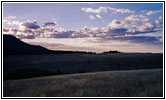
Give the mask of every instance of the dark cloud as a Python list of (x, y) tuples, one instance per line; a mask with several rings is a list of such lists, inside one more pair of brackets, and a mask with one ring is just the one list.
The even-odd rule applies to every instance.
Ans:
[(149, 30), (142, 32), (143, 31), (139, 31), (129, 32), (125, 32), (126, 35), (131, 35), (144, 34), (153, 33), (161, 31), (159, 30)]
[(57, 26), (57, 23), (53, 22), (46, 22), (45, 21), (44, 26)]
[(21, 35), (16, 35), (17, 38), (22, 39), (35, 39), (35, 36), (33, 35), (27, 35), (19, 34)]
[(30, 39), (35, 39), (35, 36), (33, 35), (28, 35), (23, 38)]
[(131, 42), (135, 42), (136, 43), (141, 42), (146, 43), (144, 42), (149, 42), (160, 41), (158, 40), (162, 37), (158, 37), (146, 36), (131, 36), (127, 37), (121, 37), (115, 38), (113, 39), (122, 40), (130, 40)]
[(32, 22), (27, 22), (20, 24), (26, 29), (37, 29), (41, 27), (37, 24), (37, 22), (36, 21)]
[(3, 32), (9, 32), (9, 29), (5, 28), (3, 28)]
[(20, 31), (17, 29), (10, 29), (11, 32), (16, 33)]
[(115, 33), (123, 33), (127, 31), (127, 29), (125, 28), (118, 28), (116, 29), (110, 29), (110, 31), (108, 32)]
[[(119, 41), (123, 41), (121, 42), (126, 41), (127, 41), (131, 43), (144, 44), (154, 45), (158, 45), (162, 46), (163, 42), (159, 40), (163, 37), (148, 36), (124, 36), (122, 37), (110, 37), (106, 38), (108, 37), (104, 38), (98, 38), (98, 40), (96, 41), (100, 42), (113, 41), (111, 40)], [(95, 40), (94, 42), (96, 42)]]
[(74, 31), (66, 31), (62, 32), (59, 32), (51, 34), (50, 33), (48, 37), (51, 38), (72, 38), (72, 35)]
[[(94, 30), (86, 28), (85, 29), (81, 29), (76, 31), (70, 31), (72, 30), (67, 31), (65, 30), (61, 30), (45, 27), (41, 27), (35, 30), (31, 29), (24, 28), (26, 29), (21, 30), (15, 29), (7, 29), (10, 30), (5, 33), (11, 33), (15, 35), (16, 35), (16, 36), (21, 34), (21, 35), (21, 38), (25, 37), (26, 38), (30, 35), (34, 35), (34, 37), (39, 38), (81, 38), (92, 37), (105, 38), (109, 36), (112, 37), (122, 36), (131, 35), (144, 34), (158, 32), (155, 30), (148, 30), (143, 32), (138, 30), (132, 31), (130, 31), (126, 28), (111, 28), (99, 29), (99, 28)], [(4, 31), (7, 30), (6, 28)], [(19, 33), (19, 34), (16, 33), (20, 32)], [(24, 36), (22, 36), (22, 35), (26, 35)], [(18, 37), (20, 37), (19, 35)]]
[[(131, 43), (148, 44), (150, 45), (153, 44), (162, 46), (162, 41), (160, 41), (161, 37), (145, 36), (147, 34), (152, 33), (156, 33), (162, 30), (156, 30), (156, 26), (160, 24), (159, 21), (155, 21), (157, 22), (155, 23), (148, 22), (143, 25), (134, 28), (132, 27), (128, 28), (123, 26), (134, 26), (137, 24), (126, 21), (118, 22), (113, 23), (113, 25), (117, 25), (117, 24), (119, 25), (115, 27), (111, 27), (95, 28), (90, 29), (85, 27), (77, 30), (65, 30), (61, 28), (47, 27), (43, 27), (46, 26), (54, 26), (58, 25), (54, 22), (46, 22), (45, 21), (44, 26), (39, 26), (35, 21), (33, 22), (27, 22), (20, 24), (25, 28), (19, 29), (12, 29), (4, 28), (3, 31), (4, 33), (11, 34), (21, 39), (26, 39), (45, 38), (85, 38), (90, 37), (94, 39), (96, 41), (90, 41), (92, 42), (96, 42), (101, 43), (113, 41), (121, 41), (119, 42), (127, 41)], [(138, 36), (138, 35), (142, 35), (143, 36)]]
[(126, 28), (119, 28), (115, 29), (110, 29), (105, 33), (108, 33), (108, 35), (113, 36), (118, 36), (125, 35), (127, 30)]

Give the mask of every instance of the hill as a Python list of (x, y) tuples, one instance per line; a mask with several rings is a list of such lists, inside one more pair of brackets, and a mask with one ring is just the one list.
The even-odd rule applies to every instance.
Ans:
[(161, 69), (148, 69), (144, 70), (140, 70), (118, 71), (112, 71), (98, 72), (92, 73), (74, 74), (66, 75), (52, 76), (38, 77), (29, 79), (17, 80), (4, 81), (3, 84), (3, 96), (6, 97), (162, 97), (163, 95), (163, 70)]
[(36, 53), (38, 54), (46, 52), (48, 52), (48, 49), (45, 48), (40, 46), (31, 45), (23, 42), (15, 37), (11, 35), (3, 35), (3, 49), (4, 55), (20, 54), (36, 54)]
[(25, 55), (40, 54), (64, 54), (68, 53), (66, 54), (71, 53), (92, 53), (90, 52), (74, 51), (62, 51), (58, 50), (60, 51), (49, 50), (41, 46), (33, 45), (28, 44), (11, 35), (3, 35), (3, 50), (4, 56), (9, 55)]

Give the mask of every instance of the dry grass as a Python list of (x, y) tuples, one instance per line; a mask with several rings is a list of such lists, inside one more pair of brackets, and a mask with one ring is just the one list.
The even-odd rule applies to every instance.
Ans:
[(58, 54), (38, 55), (31, 55), (11, 56), (5, 56), (3, 59), (3, 72), (4, 76), (9, 73), (20, 69), (35, 68), (53, 71), (57, 71), (58, 70), (63, 73), (70, 73), (89, 72), (98, 72), (102, 71), (121, 70), (125, 70), (146, 69), (159, 68), (163, 68), (163, 54), (134, 53), (112, 53), (110, 54)]
[(3, 84), (3, 96), (6, 97), (40, 97), (40, 96), (47, 97), (100, 97), (151, 97), (162, 97), (163, 93), (163, 74), (163, 70), (161, 69), (149, 69), (145, 70), (141, 70), (119, 71), (111, 71), (101, 72), (91, 73), (73, 74), (67, 75), (51, 76), (34, 78), (30, 79), (18, 80), (4, 81)]

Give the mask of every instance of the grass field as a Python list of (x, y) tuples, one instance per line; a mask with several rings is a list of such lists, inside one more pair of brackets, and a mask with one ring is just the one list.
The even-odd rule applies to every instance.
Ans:
[(71, 73), (90, 72), (108, 71), (115, 70), (128, 70), (143, 69), (162, 68), (163, 66), (163, 54), (140, 53), (111, 53), (109, 54), (55, 54), (35, 55), (30, 55), (10, 56), (4, 56), (3, 61), (3, 71), (4, 75), (11, 72), (16, 71), (20, 69), (35, 68), (47, 70), (52, 71), (58, 71), (62, 73)]
[(162, 97), (163, 95), (163, 72), (162, 68), (160, 69), (153, 69), (135, 70), (113, 71), (96, 72), (90, 73), (84, 73), (76, 74), (64, 75), (52, 76), (38, 77), (29, 79), (15, 80), (4, 81), (3, 84), (3, 96), (6, 97), (41, 97), (53, 97), (105, 97)]

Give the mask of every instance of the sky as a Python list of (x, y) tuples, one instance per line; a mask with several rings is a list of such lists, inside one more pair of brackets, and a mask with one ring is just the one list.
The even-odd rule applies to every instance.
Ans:
[(88, 51), (100, 53), (105, 51), (116, 50), (123, 52), (144, 52), (163, 53), (163, 3), (100, 3), (58, 3), (3, 3), (3, 34), (8, 34), (13, 35), (18, 38), (27, 43), (36, 45), (40, 45), (49, 49), (56, 50), (63, 50), (84, 51)]

